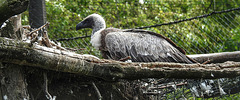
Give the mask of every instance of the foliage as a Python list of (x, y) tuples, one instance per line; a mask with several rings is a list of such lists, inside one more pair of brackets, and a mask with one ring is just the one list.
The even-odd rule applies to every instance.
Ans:
[[(91, 35), (91, 30), (87, 29), (78, 31), (75, 31), (75, 25), (82, 20), (87, 16), (93, 13), (97, 13), (101, 15), (106, 19), (107, 27), (114, 27), (123, 29), (132, 28), (157, 24), (169, 22), (192, 17), (197, 16), (204, 14), (210, 13), (213, 11), (219, 11), (239, 7), (239, 0), (234, 0), (230, 1), (224, 0), (219, 0), (215, 2), (212, 0), (208, 1), (196, 0), (180, 0), (160, 0), (162, 1), (154, 0), (142, 0), (145, 2), (141, 2), (138, 0), (56, 0), (47, 0), (46, 2), (47, 18), (50, 23), (48, 30), (50, 37), (54, 40), (61, 38), (67, 38), (83, 36), (87, 35)], [(230, 51), (239, 50), (240, 45), (239, 40), (240, 40), (239, 25), (239, 11), (235, 11), (230, 13), (226, 13), (196, 20), (189, 21), (176, 24), (146, 29), (162, 34), (171, 39), (179, 46), (185, 49), (188, 54), (203, 53)], [(64, 41), (61, 42), (64, 46), (77, 49), (81, 48), (82, 49), (77, 51), (80, 53), (91, 53), (95, 55), (100, 56), (99, 52), (91, 47), (89, 43), (90, 38), (85, 38), (83, 39)], [(23, 17), (23, 23), (27, 23), (27, 13), (25, 13)]]

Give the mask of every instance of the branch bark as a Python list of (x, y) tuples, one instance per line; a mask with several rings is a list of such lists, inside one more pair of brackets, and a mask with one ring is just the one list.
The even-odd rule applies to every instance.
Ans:
[(2, 24), (3, 23), (12, 16), (15, 15), (19, 14), (27, 10), (28, 4), (29, 4), (29, 0), (0, 0), (0, 17), (1, 15), (0, 20), (0, 27)]
[(200, 63), (202, 63), (208, 60), (210, 60), (210, 63), (222, 63), (227, 61), (231, 61), (240, 62), (240, 51), (237, 51), (233, 52), (228, 52), (216, 53), (206, 54), (202, 54), (188, 55), (189, 57), (199, 62)]
[(1, 91), (1, 95), (4, 99), (5, 100), (29, 100), (29, 97), (27, 87), (24, 76), (22, 68), (23, 67), (19, 65), (6, 63), (4, 64), (1, 63), (0, 68), (1, 66), (0, 74), (1, 72), (1, 86), (0, 84)]
[(211, 78), (234, 77), (240, 75), (240, 62), (230, 62), (214, 64), (191, 64), (169, 63), (158, 62), (146, 63), (128, 63), (110, 60), (103, 59), (99, 59), (95, 57), (87, 55), (82, 55), (71, 52), (54, 49), (41, 46), (37, 45), (30, 47), (30, 43), (23, 42), (6, 38), (0, 37), (0, 62), (4, 62), (35, 67), (39, 67), (45, 69), (58, 71), (62, 72), (66, 72), (95, 77), (101, 78), (108, 81), (114, 81), (118, 79), (129, 79), (152, 78), (186, 78), (190, 79), (205, 78)]
[[(20, 64), (4, 63), (0, 62), (0, 71), (1, 75), (0, 76), (1, 80), (0, 85), (1, 93), (1, 97), (3, 97), (3, 99), (16, 100), (30, 99), (29, 98), (27, 87), (27, 84), (25, 80), (24, 69), (23, 71), (23, 66), (19, 65)], [(4, 33), (0, 35), (2, 36), (7, 36), (10, 38), (18, 39), (20, 40), (22, 39), (17, 37), (22, 35), (21, 26), (21, 22), (20, 15), (17, 16), (13, 17), (10, 18), (5, 27), (0, 29), (0, 33)]]

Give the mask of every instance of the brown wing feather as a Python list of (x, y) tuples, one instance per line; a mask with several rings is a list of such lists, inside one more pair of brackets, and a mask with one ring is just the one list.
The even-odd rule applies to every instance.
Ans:
[(195, 62), (193, 61), (186, 56), (184, 50), (176, 46), (176, 44), (169, 39), (163, 36), (153, 32), (142, 30), (114, 30), (114, 32), (112, 32), (108, 31), (106, 35), (105, 33), (105, 38), (103, 42), (105, 43), (102, 50), (105, 52), (106, 56), (107, 57), (111, 59), (117, 60), (130, 56), (132, 61), (135, 62), (157, 62), (155, 61), (164, 62), (172, 62), (187, 63), (191, 63)]
[(138, 29), (127, 29), (123, 31), (126, 32), (133, 32), (142, 33), (146, 33), (154, 35), (165, 39), (166, 40), (181, 52), (184, 54), (186, 54), (185, 50), (184, 50), (176, 45), (173, 41), (166, 37), (160, 34), (150, 31)]

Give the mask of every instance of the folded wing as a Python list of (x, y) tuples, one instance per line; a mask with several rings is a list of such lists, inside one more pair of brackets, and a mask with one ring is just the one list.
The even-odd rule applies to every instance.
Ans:
[(107, 56), (111, 59), (117, 60), (130, 56), (132, 61), (135, 62), (157, 62), (155, 61), (163, 62), (167, 62), (188, 63), (194, 63), (194, 61), (188, 58), (183, 50), (175, 45), (172, 41), (156, 33), (148, 31), (142, 30), (122, 30), (124, 31), (115, 32), (111, 32), (106, 35), (105, 39), (105, 43), (106, 49), (108, 52)]

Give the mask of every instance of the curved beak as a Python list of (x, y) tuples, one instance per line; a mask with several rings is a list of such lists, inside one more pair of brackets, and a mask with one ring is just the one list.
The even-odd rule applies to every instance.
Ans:
[(76, 30), (78, 30), (84, 28), (83, 26), (84, 26), (82, 22), (78, 23), (76, 26)]
[(84, 28), (92, 28), (92, 22), (87, 19), (86, 19), (82, 21), (76, 25), (76, 30), (78, 30)]

